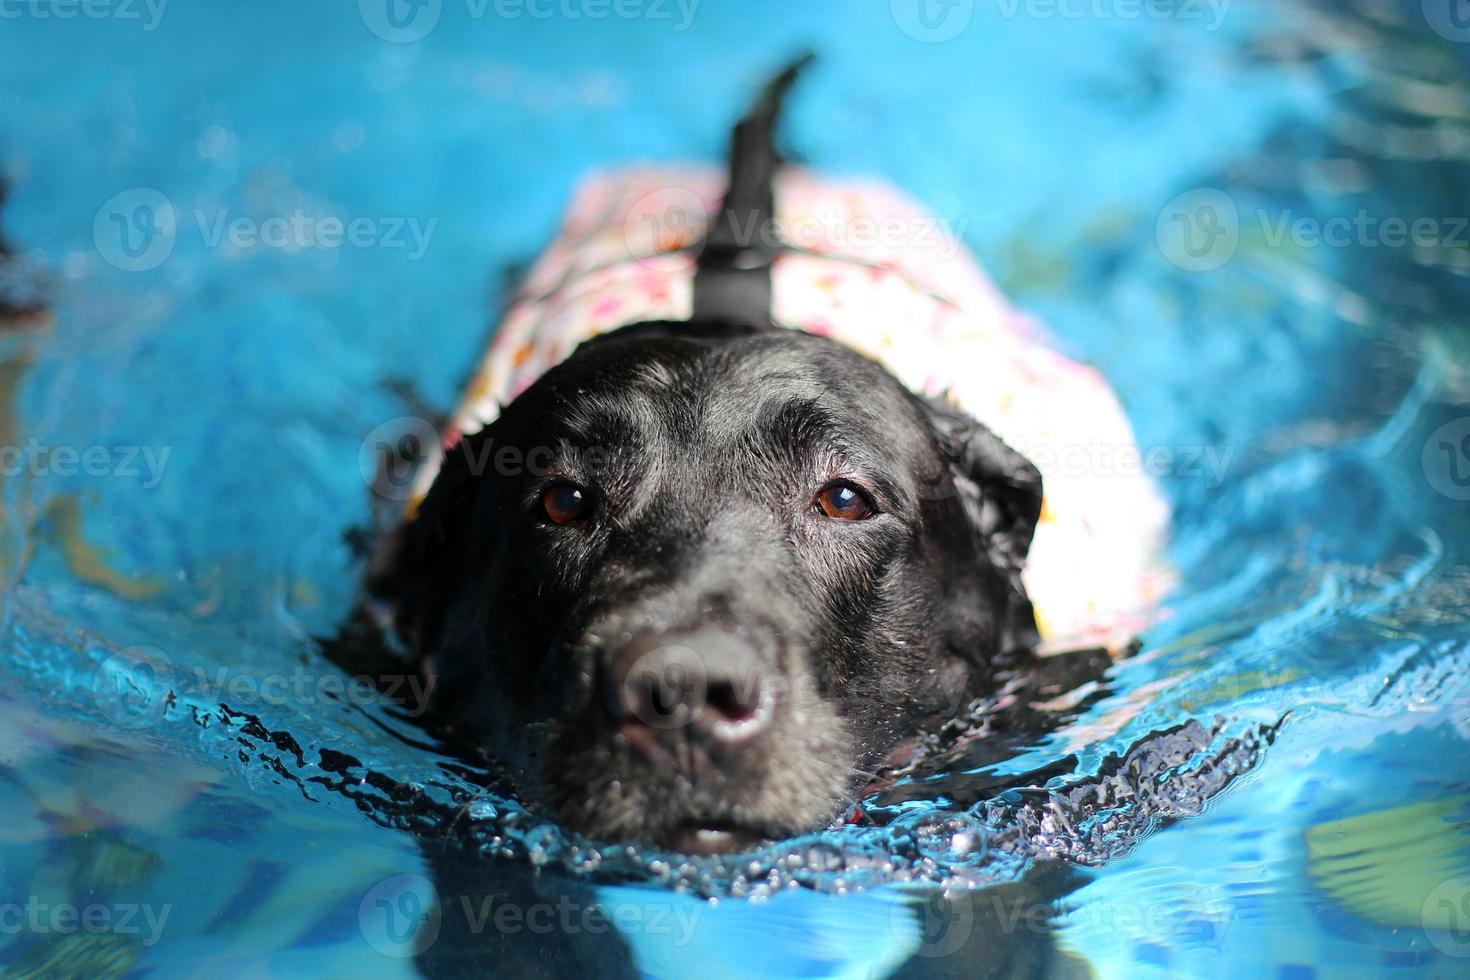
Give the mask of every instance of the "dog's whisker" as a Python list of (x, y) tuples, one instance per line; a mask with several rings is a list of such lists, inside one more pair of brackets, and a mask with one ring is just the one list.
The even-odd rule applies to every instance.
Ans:
[(477, 803), (484, 801), (496, 802), (497, 797), (493, 791), (486, 789), (480, 789), (455, 810), (453, 817), (445, 824), (442, 841), (447, 844), (460, 820), (467, 815), (471, 808)]

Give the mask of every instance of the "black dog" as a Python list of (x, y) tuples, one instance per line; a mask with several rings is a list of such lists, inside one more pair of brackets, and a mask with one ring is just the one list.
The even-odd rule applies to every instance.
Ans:
[[(691, 321), (636, 323), (584, 344), (503, 409), (495, 421), (450, 449), (428, 496), (395, 539), (392, 559), (374, 583), (432, 684), (432, 718), (500, 761), (525, 794), (575, 830), (593, 838), (654, 843), (687, 852), (729, 851), (820, 827), (837, 818), (906, 740), (1025, 660), (1038, 638), (1020, 573), (1041, 507), (1040, 473), (977, 422), (911, 393), (884, 368), (838, 343), (771, 324), (771, 244), (741, 234), (769, 218), (777, 159), (770, 139), (779, 99), (795, 72), (782, 74), (735, 132), (728, 194), (699, 256)], [(504, 450), (541, 464), (509, 472), (483, 463)]]

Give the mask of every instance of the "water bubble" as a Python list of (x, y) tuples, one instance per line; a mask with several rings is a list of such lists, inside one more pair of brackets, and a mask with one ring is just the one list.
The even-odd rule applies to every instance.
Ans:
[(544, 823), (533, 827), (525, 833), (523, 840), (529, 859), (533, 865), (543, 865), (561, 849), (563, 834), (555, 825)]
[(988, 851), (988, 829), (981, 819), (964, 812), (933, 810), (908, 813), (893, 823), (893, 830), (908, 836), (916, 853), (942, 867), (976, 865), (984, 859)]

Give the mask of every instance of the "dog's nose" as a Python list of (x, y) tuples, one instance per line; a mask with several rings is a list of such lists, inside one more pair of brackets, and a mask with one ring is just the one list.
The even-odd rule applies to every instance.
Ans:
[(708, 628), (690, 631), (638, 635), (621, 653), (611, 671), (611, 709), (635, 747), (648, 754), (673, 743), (703, 743), (712, 748), (732, 748), (749, 743), (770, 725), (774, 711), (772, 676), (757, 651), (741, 637), (722, 629)]

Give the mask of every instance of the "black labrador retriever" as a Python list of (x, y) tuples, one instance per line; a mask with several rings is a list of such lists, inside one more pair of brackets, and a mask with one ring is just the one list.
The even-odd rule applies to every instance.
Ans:
[[(687, 853), (727, 852), (818, 828), (842, 817), (861, 789), (918, 734), (1028, 660), (1038, 633), (1020, 574), (1042, 504), (1038, 470), (972, 418), (911, 392), (883, 367), (835, 341), (771, 322), (771, 242), (751, 233), (772, 214), (773, 120), (798, 65), (778, 77), (735, 131), (727, 194), (700, 252), (689, 321), (634, 323), (583, 344), (507, 405), (494, 421), (448, 450), (430, 492), (393, 540), (372, 581), (431, 684), (431, 718), (498, 761), (528, 799), (589, 838), (654, 844)], [(543, 465), (510, 469), (483, 466), (488, 453), (508, 450)]]

